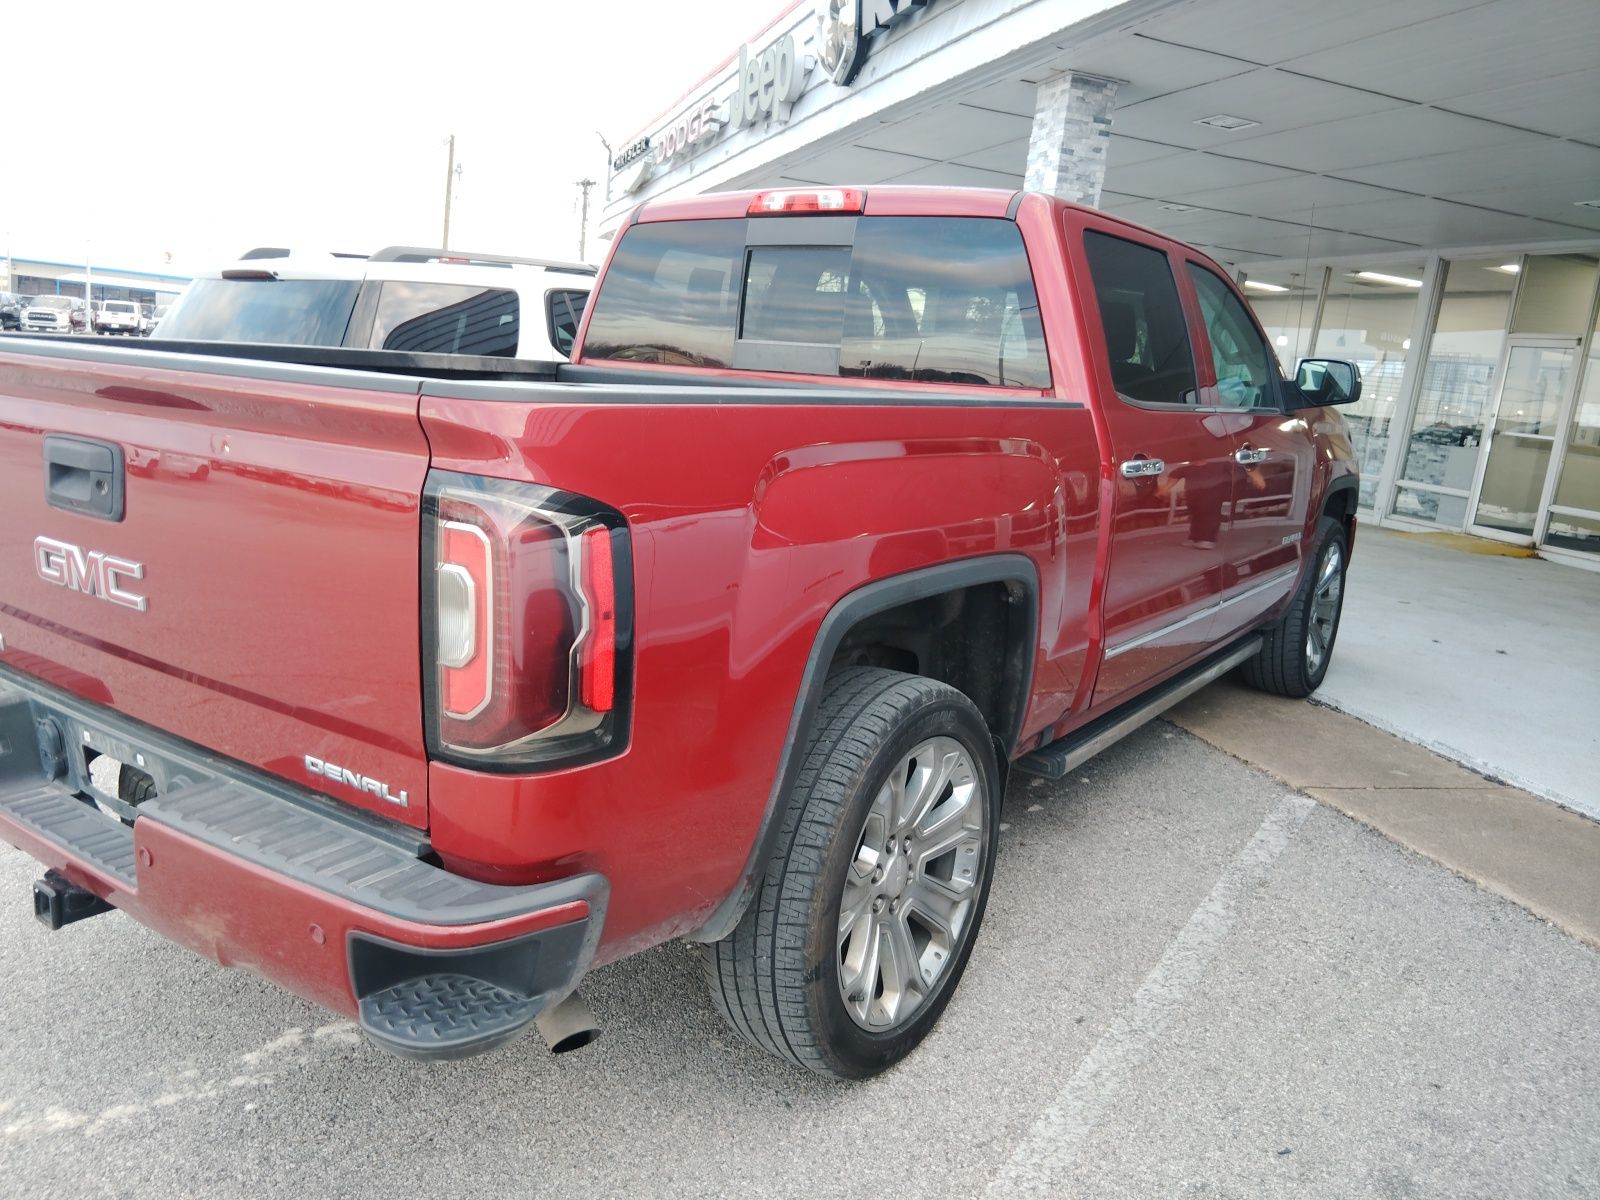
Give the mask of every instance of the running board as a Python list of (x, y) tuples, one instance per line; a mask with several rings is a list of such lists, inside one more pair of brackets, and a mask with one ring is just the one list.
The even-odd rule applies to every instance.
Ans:
[(1152, 692), (1017, 760), (1014, 765), (1016, 770), (1054, 780), (1062, 779), (1102, 751), (1202, 688), (1208, 685), (1255, 655), (1262, 645), (1262, 639), (1256, 635), (1233, 647), (1187, 674), (1178, 677)]

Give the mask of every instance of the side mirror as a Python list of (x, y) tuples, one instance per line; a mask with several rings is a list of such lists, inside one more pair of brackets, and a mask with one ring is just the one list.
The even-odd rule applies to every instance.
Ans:
[(1295, 386), (1300, 395), (1300, 405), (1305, 407), (1350, 404), (1359, 401), (1362, 390), (1361, 373), (1354, 363), (1345, 360), (1309, 358), (1300, 360), (1296, 370)]

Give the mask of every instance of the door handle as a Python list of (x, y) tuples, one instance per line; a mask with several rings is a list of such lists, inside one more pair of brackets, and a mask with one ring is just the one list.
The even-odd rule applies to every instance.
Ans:
[(1165, 464), (1163, 460), (1145, 457), (1138, 457), (1123, 461), (1120, 465), (1120, 472), (1123, 477), (1131, 479), (1147, 478), (1162, 475), (1165, 470)]
[(1258, 449), (1246, 447), (1242, 447), (1236, 451), (1234, 456), (1237, 463), (1243, 466), (1256, 465), (1266, 460), (1269, 452), (1265, 449)]

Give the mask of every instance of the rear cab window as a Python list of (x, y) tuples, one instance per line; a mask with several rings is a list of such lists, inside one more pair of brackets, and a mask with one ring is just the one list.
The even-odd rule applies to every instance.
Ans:
[(1009, 219), (955, 217), (822, 217), (723, 219), (638, 224), (626, 230), (596, 297), (584, 348), (585, 359), (800, 373), (831, 377), (1046, 390), (1051, 384), (1042, 324), (1021, 232)]

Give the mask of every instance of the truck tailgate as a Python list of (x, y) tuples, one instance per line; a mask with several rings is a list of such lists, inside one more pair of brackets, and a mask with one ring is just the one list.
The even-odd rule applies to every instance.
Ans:
[[(418, 418), (416, 388), (404, 380), (352, 372), (5, 339), (0, 354), (0, 661), (161, 729), (354, 806), (426, 828), (426, 770), (419, 654), (419, 504), (430, 455)], [(84, 511), (109, 505), (115, 488), (101, 469), (121, 457), (122, 516)]]

